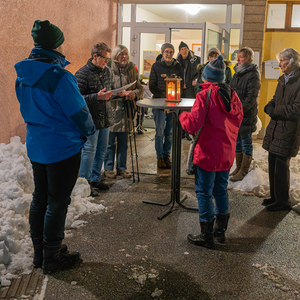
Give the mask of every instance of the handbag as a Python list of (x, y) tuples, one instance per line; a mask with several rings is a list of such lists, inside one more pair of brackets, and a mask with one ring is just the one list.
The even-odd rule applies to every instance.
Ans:
[[(198, 131), (191, 145), (189, 150), (188, 157), (187, 167), (186, 171), (188, 175), (192, 175), (195, 174), (196, 168), (196, 167), (193, 162), (194, 148), (197, 142), (199, 135), (201, 131), (202, 127), (198, 130)], [(209, 89), (206, 102), (206, 117), (208, 113), (208, 104), (211, 92), (211, 89)]]

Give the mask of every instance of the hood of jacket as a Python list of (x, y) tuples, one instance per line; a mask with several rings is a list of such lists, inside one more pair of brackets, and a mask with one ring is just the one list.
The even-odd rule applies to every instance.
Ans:
[[(189, 53), (187, 59), (191, 62), (189, 63), (194, 63), (197, 59), (197, 57), (192, 50), (189, 50)], [(182, 59), (183, 59), (181, 54), (179, 52), (176, 59), (180, 62)]]
[(47, 50), (43, 48), (39, 47), (34, 47), (32, 51), (28, 58), (17, 63), (14, 66), (17, 73), (17, 80), (24, 84), (29, 86), (33, 86), (43, 75), (47, 71), (51, 68), (57, 66), (63, 68), (69, 63), (62, 54), (54, 50)]

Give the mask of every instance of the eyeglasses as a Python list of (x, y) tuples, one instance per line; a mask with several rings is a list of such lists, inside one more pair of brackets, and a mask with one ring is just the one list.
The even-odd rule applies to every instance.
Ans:
[(173, 55), (175, 53), (172, 51), (164, 51), (163, 53), (167, 55)]
[(128, 56), (128, 53), (126, 52), (122, 52), (118, 55), (123, 56)]
[(103, 56), (99, 54), (97, 54), (97, 55), (105, 60), (105, 62), (108, 62), (110, 58), (108, 56), (108, 58)]

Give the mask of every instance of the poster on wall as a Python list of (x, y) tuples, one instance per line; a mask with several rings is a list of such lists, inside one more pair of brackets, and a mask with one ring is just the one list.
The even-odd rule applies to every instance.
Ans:
[(152, 65), (154, 64), (159, 53), (158, 51), (143, 51), (143, 78), (147, 79), (148, 78), (149, 78)]
[(192, 44), (192, 50), (195, 54), (196, 55), (200, 57), (201, 57), (201, 44)]

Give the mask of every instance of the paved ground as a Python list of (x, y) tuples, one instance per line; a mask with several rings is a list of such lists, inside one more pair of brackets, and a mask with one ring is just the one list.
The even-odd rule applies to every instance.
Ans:
[[(94, 201), (107, 207), (107, 211), (97, 215), (86, 215), (83, 219), (88, 222), (85, 226), (72, 232), (65, 240), (71, 250), (78, 250), (82, 253), (83, 262), (71, 270), (66, 271), (46, 277), (47, 285), (44, 300), (79, 300), (94, 299), (117, 300), (122, 299), (127, 300), (168, 299), (173, 300), (216, 299), (221, 300), (300, 299), (300, 263), (299, 240), (300, 216), (293, 211), (270, 213), (261, 205), (262, 199), (230, 191), (230, 208), (231, 216), (227, 233), (227, 240), (225, 244), (216, 244), (214, 251), (187, 243), (186, 236), (190, 233), (199, 233), (199, 224), (197, 212), (192, 212), (176, 207), (170, 215), (160, 221), (156, 218), (167, 208), (143, 203), (142, 200), (157, 201), (165, 204), (170, 198), (170, 183), (169, 170), (157, 174), (153, 142), (146, 136), (138, 136), (138, 149), (141, 175), (140, 182), (120, 178), (105, 181), (112, 187), (107, 191), (103, 192)], [(186, 176), (182, 170), (181, 193), (188, 196), (184, 203), (189, 206), (197, 206), (193, 178)], [(189, 143), (184, 140), (183, 151), (183, 165)], [(154, 135), (150, 132), (149, 137)]]

